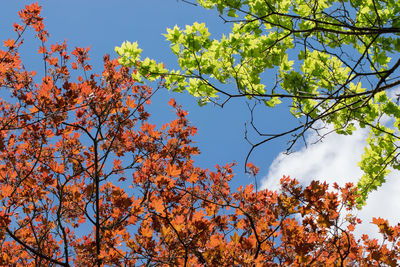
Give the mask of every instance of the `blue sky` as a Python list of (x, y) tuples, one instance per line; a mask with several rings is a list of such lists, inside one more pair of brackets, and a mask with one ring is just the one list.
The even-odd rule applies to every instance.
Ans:
[[(43, 8), (42, 13), (45, 18), (45, 24), (51, 35), (50, 43), (67, 41), (70, 51), (76, 46), (82, 47), (91, 46), (91, 61), (96, 72), (102, 72), (102, 56), (107, 53), (116, 58), (114, 47), (125, 41), (138, 42), (143, 51), (142, 55), (165, 63), (168, 68), (177, 68), (176, 60), (169, 49), (169, 45), (162, 34), (166, 32), (166, 28), (176, 25), (183, 27), (196, 21), (206, 23), (213, 37), (218, 38), (224, 33), (229, 32), (230, 25), (223, 23), (216, 12), (197, 7), (174, 0), (156, 0), (72, 1), (48, 1), (39, 1)], [(244, 172), (244, 160), (250, 147), (244, 139), (244, 124), (251, 118), (244, 98), (229, 102), (223, 109), (210, 105), (199, 107), (194, 98), (188, 95), (169, 92), (164, 89), (154, 96), (150, 111), (152, 115), (151, 122), (161, 127), (163, 123), (169, 122), (174, 116), (166, 102), (173, 96), (189, 113), (189, 119), (199, 130), (195, 140), (202, 153), (195, 160), (198, 166), (211, 169), (215, 164), (238, 162), (233, 187), (252, 182)], [(265, 187), (276, 189), (277, 183), (283, 174), (298, 178), (302, 183), (308, 183), (312, 178), (342, 183), (350, 181), (356, 183), (361, 174), (357, 164), (361, 157), (367, 133), (360, 130), (357, 134), (347, 137), (331, 134), (323, 142), (306, 149), (299, 146), (297, 152), (287, 156), (281, 153), (286, 149), (287, 138), (271, 142), (260, 147), (252, 154), (251, 161), (261, 168), (259, 181)], [(370, 222), (372, 216), (388, 218), (393, 223), (398, 222), (398, 214), (392, 210), (400, 210), (400, 180), (394, 171), (388, 178), (386, 184), (377, 192), (372, 193), (367, 206), (359, 214), (366, 223)], [(280, 108), (268, 110), (260, 106), (256, 111), (256, 123), (264, 132), (275, 133), (290, 129), (297, 124), (289, 115), (287, 105), (283, 104)], [(2, 5), (0, 20), (0, 35), (2, 40), (15, 37), (11, 25), (18, 20), (18, 11), (31, 1), (14, 0)], [(23, 52), (23, 59), (28, 69), (36, 69), (36, 64), (41, 61), (36, 52), (40, 43), (34, 42), (27, 36)], [(363, 233), (373, 231), (372, 227), (364, 226)], [(306, 140), (312, 142), (313, 136), (309, 135)], [(271, 77), (265, 77), (266, 82)]]

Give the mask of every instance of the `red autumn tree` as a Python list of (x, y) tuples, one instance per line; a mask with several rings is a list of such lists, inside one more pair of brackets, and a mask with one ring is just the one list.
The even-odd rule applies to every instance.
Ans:
[[(154, 91), (145, 85), (134, 82), (130, 75), (133, 70), (122, 67), (108, 56), (104, 56), (104, 71), (99, 75), (91, 73), (87, 48), (76, 48), (68, 55), (66, 43), (49, 46), (39, 6), (33, 3), (19, 13), (23, 24), (13, 24), (18, 38), (3, 42), (6, 49), (0, 51), (0, 83), (2, 99), (0, 103), (0, 243), (0, 266), (248, 266), (299, 265), (303, 266), (340, 265), (399, 265), (400, 226), (391, 227), (384, 219), (373, 219), (383, 236), (383, 241), (372, 240), (366, 235), (357, 241), (352, 232), (360, 220), (349, 214), (355, 206), (356, 191), (350, 184), (340, 189), (336, 184), (332, 193), (326, 184), (315, 182), (304, 188), (292, 179), (282, 178), (282, 191), (257, 190), (250, 185), (232, 192), (228, 182), (233, 178), (232, 165), (217, 167), (215, 172), (195, 167), (192, 156), (199, 153), (197, 148), (192, 146), (190, 138), (197, 130), (187, 122), (185, 111), (173, 100), (169, 101), (178, 118), (159, 129), (147, 122), (149, 115), (145, 109)], [(22, 44), (22, 37), (28, 27), (33, 28), (40, 43), (39, 53), (43, 56), (44, 76), (39, 78), (35, 72), (25, 70), (18, 52)], [(257, 175), (257, 167), (249, 165), (253, 175)]]

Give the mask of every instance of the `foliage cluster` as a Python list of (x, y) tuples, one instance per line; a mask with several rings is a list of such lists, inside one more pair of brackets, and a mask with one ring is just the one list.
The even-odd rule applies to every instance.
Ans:
[[(364, 173), (358, 184), (361, 194), (358, 203), (363, 205), (369, 193), (383, 184), (390, 169), (400, 170), (399, 153), (399, 139), (400, 107), (393, 90), (399, 85), (400, 47), (399, 1), (385, 0), (285, 0), (281, 1), (267, 0), (198, 0), (199, 5), (208, 9), (216, 8), (225, 23), (231, 23), (231, 32), (218, 39), (211, 39), (209, 31), (204, 23), (194, 23), (181, 30), (178, 26), (167, 30), (166, 38), (171, 44), (171, 49), (177, 58), (181, 70), (168, 70), (149, 58), (141, 60), (137, 43), (124, 42), (116, 51), (121, 57), (120, 62), (126, 66), (138, 65), (138, 72), (132, 76), (139, 81), (143, 76), (150, 80), (165, 76), (167, 88), (180, 92), (186, 89), (192, 95), (199, 98), (199, 103), (204, 104), (211, 101), (223, 105), (232, 98), (255, 99), (269, 108), (290, 101), (290, 111), (299, 121), (299, 126), (276, 134), (262, 133), (263, 140), (252, 144), (251, 150), (270, 140), (286, 135), (294, 135), (288, 150), (310, 130), (320, 131), (321, 123), (333, 125), (336, 133), (350, 135), (359, 127), (369, 129), (370, 133), (364, 153), (359, 165)], [(264, 83), (265, 74), (276, 77), (275, 82)]]

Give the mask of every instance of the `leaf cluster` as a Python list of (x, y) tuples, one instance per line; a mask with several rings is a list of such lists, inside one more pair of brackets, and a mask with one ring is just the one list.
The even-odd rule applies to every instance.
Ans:
[[(362, 193), (358, 204), (364, 204), (368, 194), (380, 186), (391, 169), (399, 169), (398, 157), (399, 149), (399, 105), (393, 90), (400, 84), (398, 72), (400, 64), (399, 5), (398, 1), (374, 0), (359, 1), (355, 0), (298, 0), (292, 1), (250, 0), (227, 1), (223, 0), (198, 0), (199, 5), (207, 9), (217, 9), (223, 21), (231, 25), (231, 32), (218, 39), (210, 39), (210, 33), (204, 23), (196, 23), (183, 29), (176, 26), (172, 29), (167, 29), (166, 39), (171, 43), (171, 50), (176, 55), (180, 70), (161, 70), (167, 88), (180, 92), (185, 89), (203, 104), (213, 102), (222, 106), (232, 98), (243, 98), (264, 104), (267, 109), (283, 103), (290, 104), (290, 111), (299, 122), (299, 126), (276, 134), (262, 133), (254, 126), (255, 131), (264, 139), (251, 144), (251, 149), (247, 158), (256, 147), (278, 137), (292, 135), (288, 151), (311, 130), (318, 131), (319, 125), (333, 125), (336, 133), (350, 135), (359, 127), (370, 129), (370, 137), (359, 165), (364, 173), (358, 185)], [(123, 65), (130, 54), (116, 47), (117, 52), (121, 57), (120, 61)], [(148, 68), (134, 75), (155, 77)], [(136, 45), (131, 47), (135, 55), (141, 54)], [(140, 62), (140, 58), (134, 58), (134, 62)]]

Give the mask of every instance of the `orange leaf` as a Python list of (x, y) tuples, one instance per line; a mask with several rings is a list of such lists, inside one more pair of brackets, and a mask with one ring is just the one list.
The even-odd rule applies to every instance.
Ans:
[(171, 98), (169, 102), (167, 103), (173, 107), (176, 107), (176, 102), (174, 98)]
[(197, 174), (193, 173), (190, 175), (189, 182), (194, 183), (196, 183), (198, 181), (198, 177)]
[(10, 185), (6, 184), (2, 186), (0, 191), (2, 196), (3, 197), (5, 198), (10, 196), (13, 190), (13, 187)]
[(137, 106), (135, 102), (135, 99), (134, 99), (129, 96), (128, 96), (126, 100), (126, 104), (129, 105), (127, 106), (133, 109), (135, 109)]
[(49, 57), (51, 58), (47, 58), (47, 62), (51, 65), (57, 65), (58, 61), (58, 58), (54, 57)]
[(142, 227), (141, 232), (143, 237), (151, 238), (153, 234), (153, 232), (151, 228), (147, 227), (143, 228)]
[(113, 166), (114, 164), (114, 170), (120, 169), (122, 168), (121, 163), (122, 165), (122, 161), (118, 159), (114, 159)]
[(232, 237), (231, 235), (231, 239), (234, 243), (238, 243), (240, 238), (239, 237), (236, 231)]
[(168, 164), (166, 171), (168, 176), (175, 177), (179, 176), (181, 172), (181, 170), (177, 168), (177, 166), (173, 164)]
[(210, 247), (216, 247), (221, 244), (221, 242), (220, 237), (216, 235), (212, 235), (210, 238), (210, 241), (208, 243)]
[(5, 47), (11, 48), (11, 49), (15, 46), (15, 42), (14, 39), (9, 39), (5, 41), (3, 41)]
[(65, 165), (56, 163), (53, 168), (54, 172), (59, 173), (64, 173), (64, 166)]
[(157, 198), (153, 200), (152, 203), (153, 206), (158, 213), (163, 213), (164, 209), (164, 207), (162, 199)]

